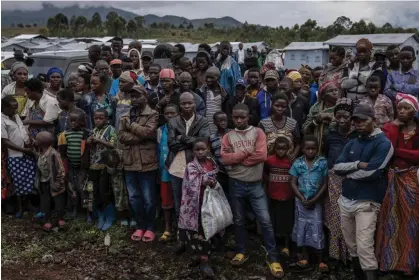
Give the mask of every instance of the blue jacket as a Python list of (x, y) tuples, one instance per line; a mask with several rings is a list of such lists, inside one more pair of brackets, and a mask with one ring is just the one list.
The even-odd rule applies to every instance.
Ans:
[(230, 96), (234, 96), (235, 92), (235, 87), (237, 80), (241, 78), (241, 71), (239, 66), (237, 62), (230, 56), (220, 65), (220, 83)]
[(313, 82), (310, 87), (309, 91), (309, 95), (310, 101), (309, 99), (310, 106), (314, 105), (316, 103), (317, 99), (317, 93), (319, 89), (319, 87), (317, 83)]
[[(120, 91), (119, 88), (119, 78), (112, 80), (112, 84), (109, 93), (112, 96), (116, 96), (116, 94)], [(138, 76), (137, 79), (138, 83), (143, 86), (144, 86), (145, 82), (144, 78), (140, 76)]]
[[(345, 198), (353, 200), (366, 200), (381, 203), (385, 194), (387, 186), (387, 172), (386, 168), (393, 154), (394, 150), (390, 140), (384, 134), (378, 127), (369, 137), (361, 137), (352, 140), (346, 144), (341, 154), (334, 165), (334, 169), (335, 173), (344, 177), (342, 188), (342, 194)], [(361, 162), (369, 163), (366, 169), (359, 169), (357, 165)]]

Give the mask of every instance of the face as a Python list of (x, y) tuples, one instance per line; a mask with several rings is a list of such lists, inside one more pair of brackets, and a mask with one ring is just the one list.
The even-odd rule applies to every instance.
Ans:
[(213, 87), (217, 85), (218, 81), (218, 77), (213, 76), (209, 75), (207, 75), (206, 78), (206, 82), (208, 86), (209, 87)]
[(392, 65), (398, 65), (399, 63), (399, 55), (400, 51), (399, 48), (397, 48), (392, 50), (391, 50), (386, 53), (386, 55), (388, 59)]
[(323, 70), (317, 70), (313, 72), (313, 77), (316, 82), (317, 83), (318, 83), (320, 75), (321, 75), (322, 71)]
[(384, 63), (385, 61), (386, 56), (385, 58), (385, 56), (380, 54), (381, 55), (375, 55), (375, 61), (378, 62)]
[(99, 60), (100, 58), (100, 52), (95, 51), (91, 50), (88, 51), (88, 56), (89, 60), (95, 62)]
[(180, 52), (178, 47), (173, 47), (172, 50), (171, 56), (171, 60), (174, 61), (180, 58), (181, 56), (182, 58), (182, 54)]
[(18, 107), (18, 103), (16, 102), (11, 102), (10, 105), (5, 108), (4, 107), (3, 113), (7, 116), (11, 117), (17, 114)]
[(280, 83), (278, 88), (279, 92), (280, 92), (287, 95), (287, 96), (291, 93), (293, 89), (290, 83), (289, 83), (285, 81)]
[(169, 90), (173, 88), (174, 82), (172, 79), (165, 78), (161, 78), (163, 79), (160, 79), (160, 83), (162, 88), (164, 89), (162, 90)]
[(248, 112), (244, 110), (233, 110), (232, 113), (232, 117), (233, 123), (237, 129), (242, 130), (246, 129), (248, 126), (249, 116), (249, 112)]
[(285, 156), (287, 153), (289, 149), (289, 147), (287, 143), (277, 143), (275, 146), (275, 154), (279, 157), (281, 158)]
[(180, 96), (180, 100), (179, 103), (181, 112), (189, 115), (193, 114), (195, 111), (195, 102), (193, 96), (189, 94), (183, 94)]
[(123, 72), (128, 71), (134, 70), (134, 62), (122, 62), (122, 70)]
[(92, 76), (90, 83), (91, 90), (96, 93), (102, 91), (100, 90), (104, 87), (103, 86), (100, 81), (99, 77), (95, 76)]
[(242, 85), (239, 85), (235, 87), (235, 94), (238, 99), (241, 100), (244, 98), (246, 91), (246, 87)]
[(122, 45), (120, 41), (112, 41), (112, 43), (111, 47), (113, 51), (113, 52), (118, 53), (120, 53), (122, 49)]
[(415, 60), (415, 59), (412, 54), (412, 52), (408, 51), (404, 51), (400, 53), (399, 56), (400, 63), (402, 67), (407, 69), (412, 67), (412, 65)]
[(184, 61), (180, 64), (180, 68), (184, 71), (191, 73), (192, 71), (192, 63), (189, 59), (188, 61)]
[(275, 79), (265, 79), (265, 84), (268, 90), (273, 90), (277, 89), (278, 85), (278, 81)]
[(337, 99), (340, 98), (340, 91), (338, 87), (334, 86), (330, 87), (329, 87), (325, 93), (325, 99), (328, 101), (336, 103)]
[(316, 142), (312, 141), (305, 141), (303, 145), (303, 153), (307, 159), (314, 159), (317, 153), (317, 149), (318, 149)]
[(104, 63), (100, 63), (96, 65), (95, 70), (100, 73), (103, 74), (108, 74), (109, 69), (108, 65), (107, 65)]
[(252, 72), (248, 73), (248, 83), (251, 85), (256, 85), (258, 84), (260, 79), (260, 75), (259, 73), (254, 71), (255, 72)]
[(398, 118), (400, 121), (405, 123), (412, 119), (413, 119), (414, 116), (416, 112), (412, 106), (407, 104), (404, 102), (399, 102), (397, 106)]
[(239, 49), (242, 50), (243, 48), (243, 44), (240, 43), (239, 45)]
[(369, 135), (373, 132), (374, 128), (374, 120), (371, 118), (366, 119), (354, 118), (354, 122), (355, 128), (360, 134), (365, 136)]
[(61, 82), (62, 80), (61, 75), (57, 73), (53, 73), (50, 77), (49, 80), (51, 87), (58, 88), (61, 86)]
[(230, 47), (228, 45), (224, 45), (223, 47), (222, 45), (220, 51), (222, 56), (225, 57), (227, 57), (230, 53)]
[(139, 57), (137, 52), (133, 51), (129, 54), (131, 55), (129, 56), (132, 61), (133, 61), (135, 65), (138, 65), (139, 63)]
[(101, 60), (105, 60), (106, 62), (110, 63), (111, 59), (112, 61), (112, 56), (111, 52), (107, 51), (101, 51)]
[(166, 121), (166, 122), (170, 119), (178, 115), (177, 111), (176, 110), (173, 106), (166, 106), (164, 112), (164, 117)]
[(293, 86), (294, 90), (298, 91), (301, 90), (302, 86), (302, 79), (298, 79), (294, 81), (293, 82)]
[(28, 78), (28, 71), (26, 69), (22, 68), (18, 69), (14, 74), (14, 77), (17, 83), (18, 82), (22, 83), (25, 82)]
[(381, 88), (380, 82), (376, 81), (369, 81), (366, 86), (367, 86), (368, 91), (368, 95), (373, 98), (377, 97), (380, 92)]
[(227, 115), (225, 114), (220, 114), (216, 116), (214, 120), (214, 124), (216, 125), (218, 129), (223, 130), (225, 130), (227, 127)]
[(107, 118), (105, 114), (106, 113), (100, 112), (95, 112), (94, 115), (94, 121), (95, 127), (101, 128), (102, 127), (107, 123)]
[(192, 81), (190, 80), (182, 80), (184, 81), (180, 81), (180, 84), (183, 91), (189, 91), (192, 85)]
[(339, 56), (337, 53), (331, 53), (329, 59), (330, 63), (335, 67), (337, 67), (341, 65), (343, 61), (344, 57)]
[(357, 47), (357, 55), (358, 59), (362, 61), (369, 60), (370, 58), (370, 54), (371, 54), (369, 50), (364, 44), (359, 44)]
[(132, 89), (132, 87), (135, 85), (132, 83), (128, 82), (124, 80), (120, 80), (119, 83), (119, 88), (121, 92), (127, 92)]
[(78, 77), (70, 79), (68, 81), (68, 88), (74, 90), (77, 88), (78, 81)]
[(134, 91), (132, 91), (130, 95), (131, 95), (131, 105), (134, 107), (139, 108), (143, 108), (146, 106), (147, 102), (147, 98), (146, 94), (139, 93)]
[(271, 114), (274, 115), (282, 116), (287, 108), (288, 107), (288, 103), (286, 100), (280, 99), (272, 103), (271, 108)]
[(70, 126), (72, 130), (80, 130), (83, 125), (83, 122), (81, 116), (77, 114), (70, 114), (69, 119), (70, 117)]
[(116, 65), (111, 65), (111, 71), (114, 77), (119, 77), (122, 73), (122, 66), (119, 64), (114, 64)]
[(209, 150), (208, 145), (207, 143), (203, 142), (198, 142), (194, 144), (193, 148), (194, 156), (199, 160), (204, 160), (207, 158)]
[(311, 79), (311, 72), (307, 70), (304, 70), (300, 72), (301, 76), (302, 76), (302, 80), (306, 82), (307, 84)]
[(198, 65), (199, 70), (206, 70), (208, 67), (209, 66), (208, 63), (207, 59), (206, 59), (203, 57), (197, 57), (196, 62), (197, 67)]
[(29, 88), (25, 87), (25, 92), (27, 93), (27, 97), (31, 100), (37, 100), (38, 96), (38, 94), (42, 94), (35, 91), (30, 90)]
[(152, 66), (154, 67), (150, 67), (149, 72), (149, 76), (151, 81), (158, 81), (159, 79), (160, 68), (156, 67)]
[(143, 68), (145, 69), (149, 69), (150, 66), (152, 62), (152, 59), (148, 57), (143, 57), (142, 59), (141, 57)]
[(85, 81), (82, 77), (78, 77), (77, 81), (76, 90), (77, 92), (78, 90), (78, 92), (83, 90), (85, 86)]
[(350, 127), (351, 123), (351, 118), (350, 120), (351, 115), (350, 112), (343, 110), (337, 110), (335, 114), (335, 118), (339, 127), (348, 128)]
[(72, 102), (65, 100), (61, 99), (58, 95), (57, 97), (57, 99), (60, 109), (63, 110), (69, 110), (67, 109), (71, 106), (70, 105)]

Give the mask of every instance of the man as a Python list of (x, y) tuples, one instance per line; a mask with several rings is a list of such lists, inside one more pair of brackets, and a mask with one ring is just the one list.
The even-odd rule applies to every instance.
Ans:
[(101, 49), (100, 56), (101, 60), (103, 60), (107, 62), (108, 64), (108, 66), (113, 59), (112, 51), (111, 47), (107, 46), (103, 46)]
[(109, 70), (109, 64), (104, 60), (100, 60), (96, 62), (95, 71), (108, 77), (105, 89), (106, 94), (107, 93), (109, 93), (112, 85), (112, 80), (110, 77), (111, 74)]
[(116, 59), (121, 59), (121, 60), (126, 57), (126, 55), (122, 53), (123, 43), (123, 39), (119, 37), (114, 37), (111, 42), (111, 46), (113, 58)]
[(93, 67), (93, 69), (96, 65), (97, 61), (101, 59), (101, 47), (97, 45), (93, 45), (89, 47), (88, 52), (88, 56), (89, 60)]
[(237, 62), (231, 57), (230, 52), (230, 43), (226, 41), (220, 42), (220, 53), (217, 59), (217, 66), (220, 70), (220, 82), (221, 86), (225, 89), (230, 96), (234, 95), (235, 89), (235, 85), (237, 80), (241, 78), (241, 71), (239, 66)]
[(284, 114), (285, 116), (295, 119), (301, 128), (306, 120), (309, 111), (309, 104), (307, 100), (301, 95), (295, 94), (293, 87), (293, 81), (290, 77), (286, 77), (279, 83), (278, 90), (280, 92), (286, 94), (289, 100), (289, 109), (288, 107)]
[(390, 73), (393, 71), (399, 71), (400, 69), (400, 63), (399, 56), (400, 50), (398, 46), (396, 45), (391, 45), (387, 48), (386, 52), (386, 56), (389, 62), (388, 71)]
[(140, 74), (138, 75), (140, 76), (146, 81), (148, 81), (150, 77), (149, 76), (150, 65), (153, 63), (154, 59), (152, 53), (149, 51), (144, 51), (141, 55), (141, 60), (143, 68)]
[(128, 48), (128, 52), (132, 49), (137, 49), (141, 54), (142, 48), (142, 43), (139, 41), (132, 41), (131, 43), (130, 41)]
[(112, 74), (112, 84), (109, 93), (112, 96), (116, 96), (116, 95), (119, 91), (119, 78), (123, 71), (122, 70), (122, 61), (118, 59), (114, 59), (113, 61), (112, 59), (110, 66)]
[(173, 46), (171, 54), (171, 64), (167, 67), (171, 69), (175, 72), (176, 77), (178, 77), (182, 71), (179, 64), (179, 60), (185, 55), (185, 49), (184, 45), (180, 44), (177, 44)]
[(351, 118), (354, 121), (355, 127), (361, 137), (349, 141), (345, 146), (341, 154), (335, 164), (333, 169), (335, 173), (343, 177), (342, 189), (342, 193), (338, 201), (340, 209), (342, 232), (354, 265), (354, 271), (357, 279), (376, 280), (378, 266), (374, 250), (374, 242), (377, 219), (378, 214), (380, 210), (380, 205), (386, 192), (387, 184), (387, 179), (386, 168), (393, 154), (393, 147), (391, 142), (379, 128), (375, 128), (375, 117), (373, 109), (367, 105), (357, 105)]
[(245, 50), (243, 49), (243, 45), (241, 42), (239, 45), (239, 49), (235, 51), (234, 55), (234, 59), (236, 60), (239, 65), (241, 72), (241, 76), (243, 76), (246, 69), (245, 66), (245, 62), (244, 62), (246, 54), (245, 55)]
[(412, 95), (418, 98), (419, 94), (419, 70), (413, 69), (413, 64), (416, 59), (415, 50), (410, 46), (405, 46), (400, 50), (399, 58), (401, 66), (398, 71), (393, 71), (388, 74), (385, 88), (384, 93), (394, 101), (397, 92), (401, 92)]

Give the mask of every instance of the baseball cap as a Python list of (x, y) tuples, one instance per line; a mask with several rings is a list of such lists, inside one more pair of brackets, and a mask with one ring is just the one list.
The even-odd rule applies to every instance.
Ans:
[(369, 118), (375, 118), (375, 113), (373, 109), (368, 105), (364, 104), (360, 104), (356, 106), (351, 117), (351, 119), (357, 118), (365, 120)]
[(110, 64), (111, 65), (118, 65), (122, 64), (122, 61), (119, 59), (115, 59), (111, 61)]
[(279, 79), (279, 75), (278, 75), (277, 71), (273, 70), (268, 70), (265, 74), (264, 78), (265, 80), (269, 79), (273, 79), (277, 80)]
[(235, 85), (235, 87), (239, 86), (243, 86), (246, 87), (246, 83), (245, 83), (244, 79), (238, 79)]
[(152, 53), (149, 51), (143, 51), (141, 55), (141, 58), (147, 57), (152, 59), (153, 57)]
[(159, 77), (161, 79), (166, 79), (164, 78), (173, 79), (174, 81), (175, 77), (175, 74), (173, 70), (171, 69), (166, 68), (166, 69), (161, 70)]

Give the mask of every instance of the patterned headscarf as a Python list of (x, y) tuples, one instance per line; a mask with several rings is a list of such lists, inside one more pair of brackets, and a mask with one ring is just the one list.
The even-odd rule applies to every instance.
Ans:
[(324, 83), (323, 83), (318, 92), (318, 98), (321, 99), (325, 97), (326, 96), (325, 94), (330, 88), (335, 87), (340, 88), (340, 83), (336, 80), (331, 80)]
[(418, 112), (419, 110), (419, 106), (418, 99), (414, 96), (408, 94), (402, 93), (400, 93), (400, 92), (396, 94), (396, 102), (399, 103), (405, 103), (413, 107), (416, 112)]
[(348, 98), (344, 97), (339, 99), (338, 99), (335, 106), (334, 111), (335, 115), (337, 111), (342, 110), (349, 112), (352, 115), (354, 109), (354, 105), (352, 100)]

